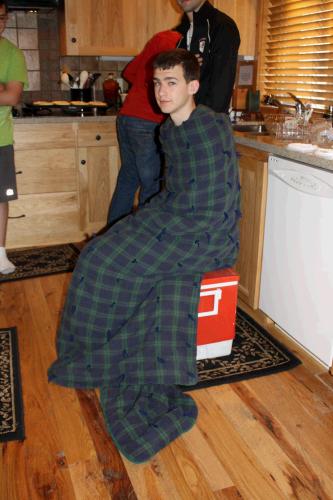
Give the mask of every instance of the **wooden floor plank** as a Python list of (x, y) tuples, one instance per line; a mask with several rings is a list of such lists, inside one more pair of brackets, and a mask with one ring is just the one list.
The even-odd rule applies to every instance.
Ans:
[(188, 451), (192, 454), (195, 461), (199, 466), (206, 480), (209, 484), (212, 491), (214, 492), (227, 489), (233, 487), (232, 480), (214, 452), (207, 441), (204, 435), (196, 425), (189, 433), (185, 433), (181, 438)]
[(110, 489), (112, 498), (127, 498), (133, 500), (137, 498), (120, 455), (111, 438), (107, 433), (103, 417), (102, 412), (96, 392), (93, 390), (88, 391), (78, 390), (77, 393), (83, 415), (88, 428), (96, 450), (99, 463), (104, 477), (108, 482)]
[(68, 288), (71, 278), (71, 273), (66, 273), (43, 277), (43, 279), (40, 279), (40, 284), (44, 292), (44, 295), (48, 305), (50, 314), (53, 316), (54, 324), (56, 326), (56, 330), (60, 319), (61, 311), (63, 307), (65, 300)]
[[(164, 450), (164, 458), (168, 467), (169, 467), (171, 479), (175, 484), (184, 485), (181, 490), (179, 488), (179, 498), (186, 500), (189, 498), (203, 498), (206, 500), (214, 500), (214, 495), (209, 485), (196, 462), (192, 454), (184, 447), (181, 439), (178, 439)], [(191, 430), (186, 434), (191, 435)], [(181, 481), (176, 480), (181, 477)], [(186, 490), (184, 487), (186, 484)]]
[(222, 490), (219, 490), (214, 493), (215, 498), (218, 500), (242, 500), (243, 497), (241, 495), (237, 489), (238, 488), (233, 487), (229, 487)]
[[(67, 465), (72, 481), (73, 487), (78, 498), (111, 498), (110, 486), (98, 465), (98, 460), (95, 447), (88, 428), (82, 416), (82, 410), (75, 390), (52, 384), (47, 384), (49, 397), (52, 405), (53, 412), (60, 434), (61, 452), (66, 460)], [(36, 331), (35, 340), (36, 344), (43, 353), (40, 363), (43, 370), (45, 379), (47, 380), (47, 369), (55, 358), (55, 340), (56, 330), (55, 317), (50, 311), (40, 280), (34, 280), (33, 284), (29, 284), (29, 294), (27, 299), (32, 311), (32, 315)]]
[[(13, 442), (7, 443), (3, 450), (2, 463), (4, 479), (1, 483), (0, 489), (1, 493), (10, 491), (10, 498), (24, 498), (35, 499), (42, 498), (47, 495), (51, 498), (65, 498), (70, 500), (75, 498), (70, 476), (63, 462), (58, 460), (58, 441), (59, 437), (56, 423), (53, 417), (52, 405), (49, 398), (47, 381), (37, 340), (33, 333), (36, 329), (31, 312), (28, 306), (28, 299), (24, 289), (19, 282), (15, 282), (9, 287), (12, 293), (7, 301), (1, 303), (3, 312), (8, 322), (17, 326), (19, 345), (25, 416), (25, 430), (26, 438), (23, 443)], [(18, 300), (17, 307), (12, 306), (14, 297)]]
[[(269, 383), (260, 383), (259, 379), (237, 384), (237, 388), (234, 389), (240, 397), (244, 400), (255, 416), (276, 440), (280, 447), (301, 473), (309, 490), (319, 498), (330, 498), (330, 494), (333, 490), (333, 484), (329, 472), (332, 467), (329, 463), (333, 456), (332, 440), (327, 438), (329, 431), (327, 427), (325, 431), (315, 423), (318, 418), (303, 411), (301, 401), (296, 401), (289, 397), (284, 399), (280, 397), (275, 399), (282, 394), (289, 394), (283, 382), (288, 379), (285, 372), (278, 377), (272, 376)], [(295, 483), (293, 487), (299, 487), (299, 482)], [(326, 435), (326, 442), (321, 441)]]
[(326, 372), (327, 373), (323, 373), (317, 374), (317, 378), (322, 382), (323, 382), (328, 389), (333, 392), (333, 374)]
[[(145, 464), (134, 464), (123, 457), (124, 464), (128, 473), (131, 482), (138, 499), (141, 500), (151, 499), (158, 500), (164, 500), (171, 499), (180, 500), (179, 491), (170, 476), (168, 468), (165, 465), (164, 455), (163, 450)], [(179, 482), (182, 482), (181, 477)]]
[[(236, 389), (238, 384), (233, 384), (229, 389), (222, 392), (217, 389), (211, 391), (211, 395), (217, 403), (223, 413), (241, 438), (254, 453), (258, 462), (261, 466), (276, 482), (286, 498), (306, 498), (309, 493), (312, 489), (312, 478), (304, 477), (298, 466), (299, 460), (295, 464), (285, 451), (281, 443), (286, 439), (284, 429), (275, 417), (269, 413), (265, 407), (261, 404), (261, 414), (259, 419), (257, 413), (251, 411), (251, 403), (247, 405), (247, 400), (238, 396)], [(271, 435), (266, 424), (267, 421), (278, 430), (279, 439)], [(293, 457), (297, 454), (294, 452)]]
[[(277, 486), (274, 480), (265, 469), (262, 469), (253, 450), (249, 447), (239, 435), (237, 431), (224, 415), (215, 401), (211, 396), (210, 391), (201, 391), (196, 393), (196, 398), (200, 403), (200, 408), (198, 422), (199, 429), (206, 434), (208, 441), (223, 464), (238, 490), (244, 498), (253, 500), (267, 498), (282, 499), (284, 496)], [(211, 427), (214, 421), (214, 428)]]

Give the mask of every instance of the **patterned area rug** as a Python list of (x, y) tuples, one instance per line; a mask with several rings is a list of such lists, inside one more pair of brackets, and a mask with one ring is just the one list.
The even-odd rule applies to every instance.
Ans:
[(17, 335), (16, 328), (7, 328), (5, 329), (0, 329), (0, 442), (7, 441), (24, 439), (24, 431), (23, 410), (20, 375)]
[(235, 382), (288, 370), (302, 363), (300, 360), (281, 344), (244, 312), (238, 307), (236, 321), (236, 335), (233, 342), (232, 351), (230, 355), (218, 358), (202, 360), (197, 362), (199, 381), (197, 385), (192, 388), (184, 387), (187, 391), (194, 390), (211, 386)]
[(65, 272), (69, 272), (73, 270), (80, 250), (73, 244), (65, 244), (55, 246), (25, 249), (15, 250), (11, 250), (7, 251), (9, 259), (17, 266), (15, 272), (11, 274), (5, 275), (0, 274), (0, 283), (4, 282), (30, 278)]

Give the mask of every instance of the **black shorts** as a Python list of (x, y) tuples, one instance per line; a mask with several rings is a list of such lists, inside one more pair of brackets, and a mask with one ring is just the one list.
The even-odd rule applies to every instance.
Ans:
[(12, 144), (7, 146), (1, 146), (0, 149), (0, 202), (4, 202), (17, 199), (17, 192), (16, 177), (14, 161), (14, 152)]

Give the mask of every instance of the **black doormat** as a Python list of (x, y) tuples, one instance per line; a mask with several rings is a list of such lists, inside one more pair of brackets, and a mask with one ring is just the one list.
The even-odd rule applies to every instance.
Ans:
[(20, 440), (24, 439), (24, 430), (23, 409), (21, 385), (18, 346), (16, 327), (4, 328), (0, 329), (0, 442), (15, 440)]
[(242, 310), (238, 308), (236, 319), (236, 334), (233, 342), (231, 354), (227, 356), (216, 358), (197, 361), (198, 377), (198, 383), (193, 387), (183, 386), (183, 389), (187, 391), (199, 389), (211, 386), (235, 382), (276, 373), (290, 369), (299, 365), (301, 361)]
[(74, 244), (64, 244), (60, 245), (14, 250), (9, 250), (7, 253), (10, 260), (15, 264), (16, 268), (15, 272), (7, 275), (0, 274), (0, 282), (12, 281), (48, 275), (66, 272), (71, 272), (74, 268), (76, 262), (80, 251)]

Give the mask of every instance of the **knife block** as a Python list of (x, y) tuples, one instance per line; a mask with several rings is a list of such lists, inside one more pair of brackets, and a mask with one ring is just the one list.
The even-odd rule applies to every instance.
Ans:
[(70, 91), (70, 95), (71, 101), (79, 101), (88, 102), (92, 101), (92, 88), (85, 88), (81, 89), (71, 88)]

